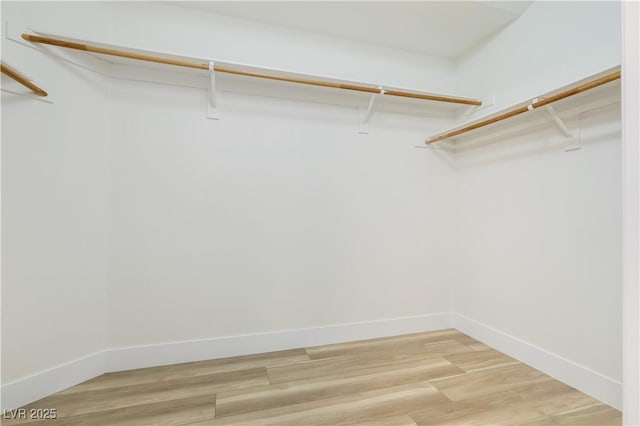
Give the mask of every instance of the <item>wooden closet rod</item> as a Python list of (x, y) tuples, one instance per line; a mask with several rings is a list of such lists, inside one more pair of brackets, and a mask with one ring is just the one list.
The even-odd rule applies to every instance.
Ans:
[(529, 105), (520, 107), (491, 118), (471, 124), (465, 127), (429, 138), (426, 142), (430, 144), (469, 132), (509, 118), (552, 103), (605, 84), (621, 78), (621, 71), (616, 71), (604, 76), (551, 96), (533, 102)]
[[(208, 64), (167, 58), (95, 46), (58, 39), (26, 34), (22, 34), (22, 38), (28, 41), (95, 53), (138, 60), (198, 69), (209, 70)], [(339, 83), (323, 80), (275, 75), (237, 69), (225, 66), (214, 65), (214, 70), (218, 72), (266, 79), (326, 87), (372, 93), (380, 93), (380, 89), (376, 87), (345, 83)], [(443, 102), (476, 106), (481, 105), (481, 101), (472, 99), (426, 94), (396, 90), (384, 90), (385, 95)]]
[(40, 96), (45, 97), (48, 95), (46, 91), (41, 88), (20, 73), (1, 62), (0, 63), (0, 68), (1, 72), (29, 89), (36, 94)]

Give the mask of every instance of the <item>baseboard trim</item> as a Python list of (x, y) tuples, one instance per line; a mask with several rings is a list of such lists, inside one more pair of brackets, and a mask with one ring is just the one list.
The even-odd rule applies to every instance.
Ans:
[(3, 385), (0, 394), (0, 405), (2, 410), (14, 409), (108, 372), (219, 358), (290, 349), (310, 346), (344, 342), (451, 328), (452, 318), (450, 313), (437, 313), (435, 314), (338, 324), (326, 326), (222, 337), (216, 338), (126, 347), (110, 349), (82, 357)]
[(106, 368), (107, 372), (219, 358), (298, 348), (311, 346), (345, 342), (451, 328), (452, 324), (450, 312), (379, 320), (348, 323), (300, 329), (293, 329), (206, 339), (147, 345), (116, 348), (108, 351)]
[(619, 382), (532, 344), (503, 332), (492, 327), (457, 313), (452, 313), (453, 327), (475, 339), (484, 343), (560, 381), (617, 409), (622, 409), (622, 384)]
[(2, 410), (14, 409), (35, 401), (105, 373), (105, 353), (103, 351), (87, 355), (14, 381), (2, 385), (0, 395), (0, 404)]
[(618, 409), (622, 407), (622, 387), (621, 383), (596, 372), (494, 328), (457, 313), (438, 313), (434, 314), (340, 324), (300, 329), (295, 329), (186, 341), (116, 348), (88, 355), (9, 383), (2, 385), (0, 397), (2, 409), (14, 409), (107, 372), (133, 369), (282, 350), (406, 334), (454, 328), (551, 376), (589, 395)]

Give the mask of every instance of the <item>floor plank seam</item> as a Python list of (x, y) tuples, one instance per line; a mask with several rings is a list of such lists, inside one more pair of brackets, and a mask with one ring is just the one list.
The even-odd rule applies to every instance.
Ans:
[(274, 383), (271, 377), (270, 372), (270, 367), (265, 367), (265, 371), (267, 379), (269, 383), (269, 385), (273, 385)]
[(411, 413), (412, 412), (409, 412), (405, 414), (413, 421), (413, 423), (417, 426), (418, 426), (418, 423), (416, 419)]

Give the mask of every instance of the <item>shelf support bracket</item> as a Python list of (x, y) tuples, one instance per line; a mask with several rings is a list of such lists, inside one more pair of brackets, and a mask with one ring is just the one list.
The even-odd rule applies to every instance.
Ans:
[(212, 119), (219, 120), (220, 116), (219, 111), (217, 107), (216, 89), (215, 65), (214, 61), (209, 61), (209, 67), (208, 65), (209, 73), (209, 78), (208, 101), (208, 105), (207, 118)]
[[(543, 107), (549, 114), (559, 129), (562, 133), (569, 141), (563, 150), (570, 151), (580, 149), (580, 140), (572, 140), (574, 139), (572, 134), (562, 119), (561, 119), (552, 105), (549, 104)], [(540, 100), (537, 98), (532, 100), (531, 104), (526, 107), (530, 111), (534, 110), (533, 104)]]
[(378, 95), (382, 95), (386, 92), (383, 87), (379, 86), (378, 88), (379, 92), (371, 95), (368, 105), (367, 109), (361, 113), (362, 118), (360, 122), (359, 131), (360, 134), (369, 134), (368, 127), (368, 123), (370, 119), (373, 112), (373, 108), (375, 100)]
[[(571, 134), (568, 128), (559, 116), (555, 110), (552, 105), (549, 104), (544, 107), (556, 124), (565, 137), (570, 138)], [(528, 111), (532, 111), (535, 109), (534, 104), (541, 100), (540, 98), (534, 98), (531, 102), (527, 107)]]
[(568, 138), (572, 136), (571, 133), (566, 125), (558, 115), (553, 106), (549, 104), (545, 106), (546, 109), (549, 113), (558, 127), (564, 135), (564, 136)]

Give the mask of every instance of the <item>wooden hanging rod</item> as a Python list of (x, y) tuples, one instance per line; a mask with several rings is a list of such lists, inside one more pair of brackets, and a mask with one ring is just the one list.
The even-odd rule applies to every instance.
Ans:
[(32, 82), (26, 77), (20, 73), (5, 64), (0, 62), (1, 72), (29, 89), (36, 94), (40, 96), (45, 97), (48, 95), (47, 92)]
[(535, 101), (528, 105), (513, 109), (496, 116), (474, 123), (459, 129), (455, 130), (429, 138), (425, 143), (430, 144), (466, 133), (512, 117), (566, 98), (608, 83), (617, 80), (621, 78), (621, 71), (617, 71), (567, 90), (566, 90), (546, 98)]
[[(22, 38), (28, 41), (95, 53), (144, 61), (178, 66), (205, 70), (209, 69), (209, 64), (168, 58), (101, 47), (58, 39), (26, 34), (22, 34)], [(380, 88), (376, 87), (314, 79), (269, 74), (232, 68), (226, 66), (214, 65), (214, 71), (223, 73), (260, 78), (281, 81), (303, 84), (371, 93), (380, 93)], [(475, 106), (481, 105), (481, 101), (477, 100), (446, 96), (402, 91), (398, 90), (383, 90), (385, 95), (443, 102)]]

